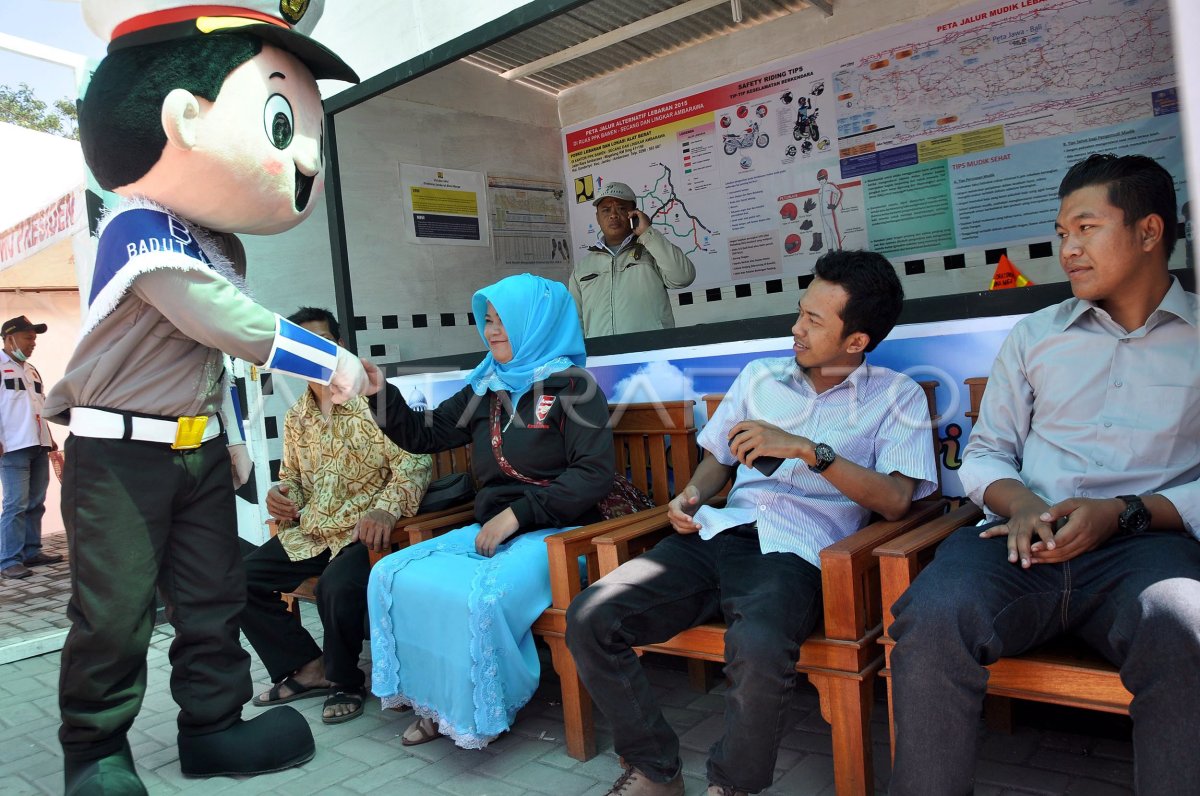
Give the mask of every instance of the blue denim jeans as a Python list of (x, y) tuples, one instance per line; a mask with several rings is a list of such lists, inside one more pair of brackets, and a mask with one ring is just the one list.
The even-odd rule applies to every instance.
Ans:
[(633, 647), (663, 641), (697, 624), (722, 619), (729, 625), (725, 638), (725, 672), (730, 684), (726, 699), (724, 734), (712, 746), (707, 766), (709, 782), (755, 793), (771, 785), (780, 739), (789, 726), (799, 644), (813, 631), (820, 612), (820, 570), (789, 552), (761, 554), (756, 532), (744, 525), (704, 542), (696, 535), (673, 535), (582, 591), (567, 613), (567, 643), (585, 687), (612, 725), (615, 751), (654, 780), (668, 781), (680, 770), (679, 740), (662, 715)]
[(1005, 538), (979, 539), (979, 528), (964, 528), (953, 534), (894, 607), (896, 619), (889, 632), (897, 641), (891, 657), (897, 747), (889, 792), (919, 796), (956, 796), (972, 793), (981, 710), (989, 673), (982, 667), (1002, 657), (1020, 654), (1066, 632), (1077, 635), (1120, 669), (1121, 681), (1134, 696), (1132, 708), (1136, 792), (1143, 794), (1200, 794), (1200, 760), (1194, 748), (1200, 705), (1200, 542), (1183, 533), (1150, 533), (1113, 539), (1108, 544), (1063, 563), (1035, 565), (1026, 571), (1008, 562)]
[(7, 568), (37, 555), (41, 550), (41, 528), (49, 476), (48, 447), (31, 446), (2, 454), (0, 458), (0, 490), (3, 494), (3, 506), (0, 518), (0, 569)]

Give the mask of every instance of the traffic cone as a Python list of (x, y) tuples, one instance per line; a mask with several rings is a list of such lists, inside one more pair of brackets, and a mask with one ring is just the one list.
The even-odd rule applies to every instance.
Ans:
[(1002, 254), (991, 281), (989, 290), (996, 290), (1020, 287), (1034, 284), (1023, 275), (1013, 264), (1006, 254)]

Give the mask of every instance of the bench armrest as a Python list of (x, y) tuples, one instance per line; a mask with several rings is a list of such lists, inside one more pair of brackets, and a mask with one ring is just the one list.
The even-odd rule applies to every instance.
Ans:
[(965, 526), (977, 524), (983, 517), (983, 512), (973, 504), (966, 503), (947, 514), (877, 546), (873, 553), (879, 559), (884, 628), (885, 635), (894, 618), (891, 609), (896, 600), (903, 594), (926, 563), (930, 560), (937, 545), (955, 531)]
[(824, 548), (820, 552), (826, 638), (853, 641), (862, 638), (868, 629), (880, 622), (878, 607), (879, 582), (876, 573), (878, 561), (873, 554), (877, 546), (945, 514), (950, 504), (942, 498), (930, 498), (914, 502), (904, 517), (894, 521), (876, 520), (854, 533)]
[(593, 582), (602, 576), (597, 549), (593, 543), (597, 537), (606, 536), (627, 527), (632, 523), (639, 525), (665, 519), (666, 506), (661, 506), (551, 535), (545, 538), (549, 560), (553, 607), (565, 610), (583, 588), (578, 562), (580, 556), (586, 557), (587, 562), (588, 582)]

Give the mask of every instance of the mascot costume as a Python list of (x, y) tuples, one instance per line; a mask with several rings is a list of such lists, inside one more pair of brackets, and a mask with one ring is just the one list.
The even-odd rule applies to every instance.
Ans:
[(185, 776), (244, 775), (275, 771), (309, 761), (315, 749), (308, 723), (291, 707), (279, 707), (243, 722), (240, 707), (252, 696), (248, 654), (240, 647), (238, 629), (246, 591), (235, 518), (234, 481), (249, 470), (236, 425), (228, 421), (229, 383), (224, 354), (331, 386), (338, 403), (364, 391), (368, 382), (357, 357), (272, 313), (245, 296), (234, 268), (237, 243), (231, 233), (275, 234), (306, 219), (322, 186), (323, 113), (316, 77), (358, 82), (344, 61), (306, 35), (321, 12), (321, 0), (257, 0), (190, 6), (164, 0), (82, 0), (89, 27), (110, 44), (81, 103), (78, 128), (86, 160), (100, 185), (123, 198), (103, 221), (81, 338), (62, 380), (48, 396), (45, 415), (70, 427), (61, 502), (70, 551), (72, 591), (67, 613), (73, 623), (62, 653), (60, 680), (61, 741), (67, 794), (144, 794), (126, 737), (143, 701), (157, 588), (176, 634), (170, 649), (172, 694), (179, 707), (177, 749)]

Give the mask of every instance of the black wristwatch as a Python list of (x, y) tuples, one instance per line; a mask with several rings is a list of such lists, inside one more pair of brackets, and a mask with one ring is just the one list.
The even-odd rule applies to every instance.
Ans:
[(1151, 514), (1149, 510), (1144, 504), (1140, 497), (1132, 495), (1117, 496), (1127, 505), (1120, 515), (1118, 521), (1118, 534), (1122, 536), (1139, 534), (1149, 530), (1151, 523)]
[(837, 457), (835, 452), (828, 444), (822, 443), (818, 443), (814, 449), (815, 458), (816, 460), (814, 464), (808, 466), (810, 470), (816, 473), (822, 473), (834, 462)]

